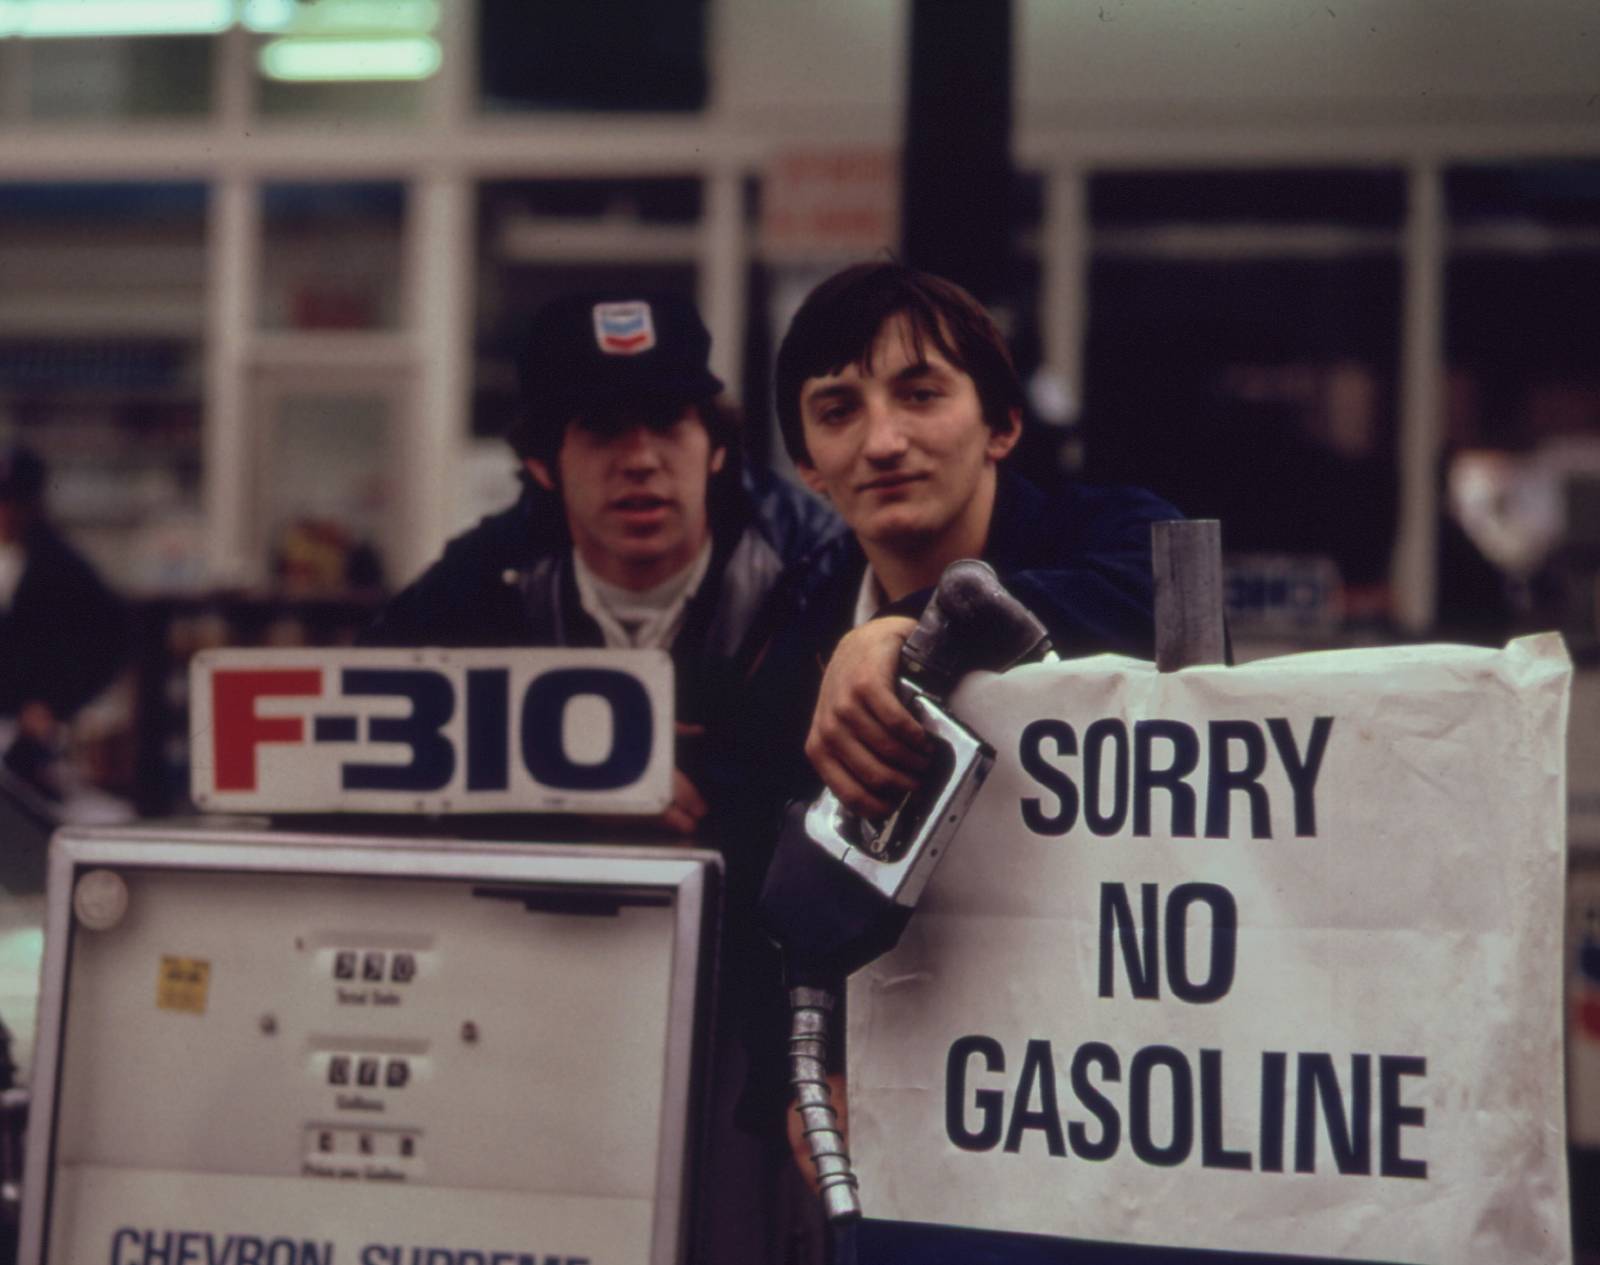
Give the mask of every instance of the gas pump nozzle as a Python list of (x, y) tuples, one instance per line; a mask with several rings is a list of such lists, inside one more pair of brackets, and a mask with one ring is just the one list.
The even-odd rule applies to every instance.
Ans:
[(987, 744), (945, 712), (932, 698), (915, 691), (902, 690), (902, 701), (934, 740), (932, 767), (883, 822), (875, 824), (848, 811), (831, 792), (825, 792), (805, 811), (805, 836), (860, 877), (884, 898), (906, 908), (914, 908), (932, 871), (992, 767), (995, 753)]
[(933, 766), (881, 824), (849, 813), (831, 792), (825, 790), (805, 814), (805, 835), (898, 906), (914, 908), (928, 879), (992, 767), (994, 750), (944, 710), (943, 701), (966, 672), (978, 669), (998, 671), (1043, 658), (1050, 650), (1048, 634), (1038, 619), (1001, 586), (995, 572), (984, 562), (968, 559), (949, 565), (920, 620), (902, 647), (897, 691), (906, 707), (933, 739)]
[(790, 806), (761, 898), (762, 918), (783, 949), (794, 1022), (790, 1042), (790, 1074), (827, 1214), (836, 1225), (854, 1220), (861, 1212), (855, 1179), (837, 1127), (826, 1076), (828, 1033), (836, 988), (846, 976), (893, 947), (994, 762), (994, 749), (946, 712), (942, 702), (969, 670), (999, 671), (1047, 657), (1052, 647), (1041, 622), (1002, 587), (992, 568), (977, 560), (960, 560), (947, 567), (923, 615), (901, 649), (897, 693), (933, 739), (933, 765), (881, 824), (865, 820), (845, 808), (827, 789), (812, 804)]

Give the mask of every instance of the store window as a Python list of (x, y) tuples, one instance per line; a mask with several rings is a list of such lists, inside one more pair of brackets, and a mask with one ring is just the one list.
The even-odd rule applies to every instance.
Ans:
[[(1443, 469), (1452, 530), (1444, 538), (1440, 564), (1442, 594), (1446, 600), (1482, 601), (1484, 586), (1499, 582), (1517, 619), (1531, 626), (1564, 628), (1575, 645), (1594, 644), (1600, 631), (1595, 579), (1600, 570), (1600, 403), (1600, 179), (1600, 162), (1462, 166), (1445, 173), (1450, 247), (1446, 271), (1447, 402)], [(1498, 572), (1485, 575), (1484, 559)]]
[(420, 117), (423, 109), (424, 86), (414, 79), (371, 81), (328, 79), (319, 80), (299, 78), (288, 80), (263, 74), (258, 85), (256, 110), (265, 117), (337, 117), (342, 120), (412, 121)]
[(1004, 328), (1027, 399), (1024, 435), (1010, 458), (1014, 468), (1042, 487), (1049, 488), (1078, 471), (1082, 461), (1076, 402), (1058, 368), (1048, 363), (1043, 305), (1044, 270), (1041, 249), (1045, 201), (1045, 179), (1038, 171), (1014, 172), (1010, 202), (1011, 220), (1011, 249), (1008, 305), (994, 314)]
[(273, 588), (289, 597), (338, 597), (380, 589), (393, 578), (389, 573), (405, 519), (397, 491), (404, 431), (410, 419), (411, 380), (404, 371), (355, 371), (263, 366), (254, 377), (256, 521)]
[(1600, 279), (1600, 163), (1453, 168), (1445, 178), (1451, 235), (1447, 277), (1449, 312), (1445, 340), (1452, 378), (1451, 443), (1524, 452), (1556, 439), (1600, 438)]
[(1252, 623), (1328, 631), (1344, 622), (1384, 621), (1389, 613), (1388, 573), (1398, 522), (1398, 368), (1402, 277), (1397, 238), (1405, 201), (1404, 176), (1396, 171), (1263, 171), (1097, 175), (1089, 186), (1095, 252), (1091, 263), (1084, 416), (1087, 473), (1094, 479), (1150, 486), (1191, 517), (1220, 517), (1238, 603), (1235, 629)]
[(489, 113), (536, 110), (565, 111), (681, 112), (703, 110), (707, 99), (707, 37), (709, 0), (586, 0), (582, 3), (531, 3), (527, 0), (479, 0), (479, 81), (482, 108)]
[(250, 34), (256, 78), (256, 108), (264, 117), (336, 116), (344, 120), (408, 120), (421, 116), (429, 80), (438, 72), (444, 56), (437, 35), (442, 0), (244, 0), (241, 18)]
[(1262, 225), (1267, 224), (1332, 225), (1383, 229), (1397, 227), (1405, 214), (1405, 179), (1401, 171), (1383, 168), (1291, 168), (1251, 170), (1218, 170), (1099, 173), (1089, 182), (1090, 217), (1097, 230), (1186, 224)]
[(421, 115), (429, 81), (439, 72), (444, 55), (438, 34), (443, 0), (48, 0), (0, 0), (0, 115), (43, 120), (202, 116), (212, 109), (220, 37), (241, 27), (251, 56), (253, 109), (264, 116), (336, 116), (343, 120), (410, 120)]
[(404, 187), (396, 183), (369, 183), (274, 183), (264, 186), (262, 196), (262, 258), (259, 317), (261, 328), (269, 330), (389, 330), (402, 324), (402, 242), (406, 204)]
[(0, 438), (33, 446), (50, 468), (50, 508), (69, 536), (124, 589), (166, 589), (197, 584), (203, 567), (204, 537), (199, 504), (202, 341), (205, 321), (205, 188), (199, 185), (0, 184)]
[(41, 39), (22, 41), (16, 51), (27, 86), (27, 115), (38, 120), (197, 117), (211, 111), (214, 40), (191, 36), (152, 36), (133, 38), (106, 36), (97, 38)]
[(702, 185), (696, 178), (644, 178), (640, 179), (548, 180), (485, 183), (480, 189), (478, 227), (478, 268), (473, 432), (480, 438), (502, 437), (516, 416), (519, 339), (528, 319), (544, 303), (570, 291), (616, 288), (665, 291), (697, 297)]

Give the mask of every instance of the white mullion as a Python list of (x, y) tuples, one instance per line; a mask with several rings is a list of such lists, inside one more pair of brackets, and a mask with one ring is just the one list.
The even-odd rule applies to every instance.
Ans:
[(214, 39), (213, 89), (212, 126), (225, 137), (242, 137), (248, 133), (255, 103), (255, 69), (251, 57), (253, 38), (250, 32), (241, 25), (236, 25)]
[(1439, 495), (1438, 466), (1442, 439), (1444, 214), (1441, 170), (1436, 162), (1419, 160), (1411, 165), (1404, 249), (1404, 289), (1402, 307), (1399, 458), (1400, 474), (1400, 518), (1392, 569), (1394, 614), (1401, 627), (1414, 634), (1428, 631), (1436, 620)]
[(412, 166), (407, 183), (401, 266), (408, 389), (392, 397), (395, 471), (397, 531), (392, 534), (396, 555), (386, 560), (394, 582), (406, 583), (436, 557), (450, 528), (470, 424), (473, 324), (470, 279), (476, 269), (473, 208), (476, 182), (469, 165), (457, 164), (475, 113), (476, 4), (443, 4), (438, 39), (443, 53), (439, 70), (425, 87), (423, 126), (416, 131), (430, 151)]
[(748, 258), (743, 202), (743, 171), (730, 164), (705, 173), (699, 261), (698, 293), (701, 309), (712, 336), (711, 367), (735, 399), (740, 398), (743, 355), (743, 335), (747, 313), (746, 274)]
[(477, 5), (457, 2), (444, 4), (441, 8), (440, 28), (437, 33), (443, 58), (438, 71), (427, 84), (425, 109), (431, 130), (455, 139), (465, 130), (474, 116), (477, 91), (476, 61)]
[(261, 578), (265, 560), (253, 556), (251, 537), (254, 500), (250, 477), (252, 449), (250, 426), (249, 351), (255, 320), (260, 234), (259, 190), (254, 178), (236, 173), (212, 184), (207, 230), (207, 337), (205, 345), (204, 416), (202, 435), (202, 501), (206, 525), (207, 574), (212, 585), (228, 585)]
[(1041, 243), (1042, 301), (1041, 320), (1046, 367), (1059, 376), (1069, 390), (1074, 414), (1081, 412), (1088, 308), (1088, 270), (1091, 244), (1087, 208), (1087, 177), (1081, 169), (1068, 166), (1052, 169), (1047, 176), (1044, 226)]
[(404, 264), (407, 286), (406, 322), (413, 340), (416, 381), (408, 396), (407, 411), (396, 419), (400, 429), (399, 509), (404, 523), (399, 555), (390, 562), (394, 580), (404, 583), (436, 555), (451, 525), (455, 490), (470, 427), (473, 320), (471, 281), (475, 256), (472, 184), (461, 174), (435, 173), (414, 179), (408, 186)]

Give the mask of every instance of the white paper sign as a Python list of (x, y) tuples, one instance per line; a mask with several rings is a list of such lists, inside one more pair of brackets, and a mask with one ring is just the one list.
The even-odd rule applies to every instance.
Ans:
[(1570, 1260), (1562, 1073), (1564, 745), (1571, 667), (1558, 636), (1519, 639), (1503, 651), (1437, 646), (1315, 654), (1162, 675), (1140, 661), (1103, 657), (968, 680), (952, 701), (956, 714), (997, 748), (998, 763), (897, 949), (851, 980), (849, 1006), (850, 1135), (868, 1217), (1123, 1243), (1402, 1263), (1559, 1265)]
[(190, 667), (191, 795), (206, 811), (529, 812), (652, 813), (670, 803), (673, 760), (673, 673), (665, 651), (552, 648), (479, 650), (255, 649), (206, 651), (196, 656)]

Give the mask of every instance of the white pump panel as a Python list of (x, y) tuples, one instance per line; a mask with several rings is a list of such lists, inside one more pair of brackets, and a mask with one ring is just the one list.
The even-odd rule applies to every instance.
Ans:
[(37, 1077), (25, 1189), (23, 1261), (130, 1265), (528, 1265), (679, 1260), (685, 1233), (692, 1085), (715, 856), (681, 849), (472, 844), (139, 830), (58, 835), (53, 847)]

